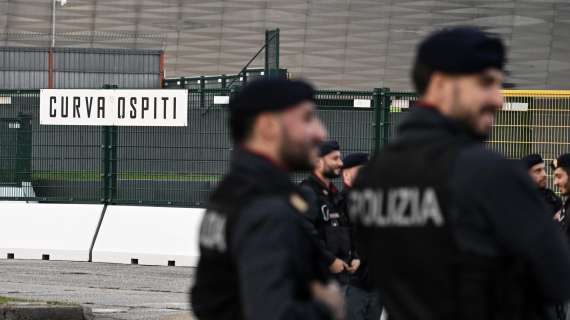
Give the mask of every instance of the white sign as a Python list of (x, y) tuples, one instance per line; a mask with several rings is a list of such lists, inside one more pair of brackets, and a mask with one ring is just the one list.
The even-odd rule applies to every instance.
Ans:
[(528, 111), (528, 103), (518, 102), (505, 102), (503, 105), (503, 106), (502, 110), (507, 111), (524, 111), (522, 112)]
[(370, 108), (371, 106), (371, 100), (367, 99), (354, 99), (354, 108)]
[(229, 104), (229, 96), (214, 96), (214, 104)]
[(121, 89), (42, 89), (40, 93), (40, 125), (83, 125), (106, 126), (187, 126), (187, 114), (188, 102), (187, 89), (176, 90), (138, 89), (133, 90)]
[(396, 108), (404, 109), (408, 109), (410, 105), (410, 100), (407, 100), (397, 99), (392, 101), (391, 107)]
[(0, 96), (0, 104), (11, 104), (11, 97), (6, 97)]

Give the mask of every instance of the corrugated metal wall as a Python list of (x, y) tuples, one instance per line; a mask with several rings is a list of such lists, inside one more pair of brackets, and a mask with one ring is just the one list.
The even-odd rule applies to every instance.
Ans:
[(47, 88), (48, 80), (48, 48), (4, 48), (0, 47), (0, 88), (35, 88)]
[[(120, 88), (159, 88), (161, 80), (161, 50), (131, 50), (109, 49), (71, 48), (55, 48), (53, 52), (53, 88), (100, 88), (105, 84), (116, 85)], [(49, 87), (49, 48), (12, 48), (0, 48), (0, 88), (11, 89), (40, 89)]]

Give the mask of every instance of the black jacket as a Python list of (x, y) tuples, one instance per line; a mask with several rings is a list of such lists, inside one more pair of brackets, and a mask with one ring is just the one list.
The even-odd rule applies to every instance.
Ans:
[(570, 259), (568, 247), (556, 225), (548, 216), (542, 199), (525, 171), (489, 149), (463, 125), (445, 118), (433, 108), (415, 108), (401, 124), (397, 138), (374, 157), (370, 164), (361, 170), (351, 194), (351, 220), (358, 225), (357, 236), (359, 253), (370, 262), (371, 279), (381, 290), (390, 318), (395, 320), (424, 319), (534, 319), (544, 301), (561, 302), (570, 298)]
[(305, 229), (302, 214), (306, 213), (308, 206), (298, 186), (290, 182), (288, 173), (274, 165), (270, 161), (239, 148), (233, 155), (230, 173), (223, 179), (212, 195), (202, 223), (200, 235), (200, 248), (201, 256), (191, 294), (191, 304), (198, 319), (207, 320), (242, 319), (255, 320), (278, 319), (330, 319), (330, 314), (324, 306), (311, 298), (310, 283), (314, 281), (327, 281), (326, 273), (316, 259), (317, 249)]
[(305, 189), (307, 193), (312, 193), (313, 197), (316, 201), (314, 209), (309, 216), (318, 232), (322, 244), (321, 246), (322, 254), (327, 265), (329, 265), (337, 258), (349, 263), (353, 258), (354, 252), (351, 237), (350, 222), (345, 211), (342, 192), (341, 194), (332, 183), (328, 188), (316, 176), (312, 175), (301, 182), (301, 186)]
[(548, 213), (550, 217), (552, 217), (562, 209), (563, 203), (561, 199), (550, 189), (546, 188), (542, 189), (539, 190), (542, 196), (548, 207)]

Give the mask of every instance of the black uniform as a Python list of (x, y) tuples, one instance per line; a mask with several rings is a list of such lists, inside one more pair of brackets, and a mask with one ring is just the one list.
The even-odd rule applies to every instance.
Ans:
[(563, 204), (561, 199), (555, 193), (555, 192), (550, 189), (546, 188), (542, 189), (539, 190), (542, 196), (548, 207), (548, 212), (550, 217), (552, 217), (562, 209)]
[[(317, 230), (320, 242), (321, 256), (325, 264), (329, 267), (337, 257), (349, 264), (352, 260), (357, 258), (352, 239), (352, 234), (350, 222), (348, 216), (343, 207), (343, 196), (331, 182), (331, 186), (326, 186), (321, 180), (313, 175), (301, 182), (301, 186), (309, 192), (312, 192), (316, 200), (316, 208), (309, 217)], [(344, 271), (336, 277), (341, 284), (347, 284), (350, 277), (346, 271)]]
[(382, 290), (383, 300), (391, 320), (414, 319), (430, 320), (463, 319), (534, 319), (541, 311), (544, 301), (559, 302), (570, 298), (570, 261), (568, 247), (554, 222), (545, 213), (545, 207), (527, 173), (519, 166), (514, 166), (498, 154), (485, 148), (479, 139), (465, 127), (444, 117), (434, 109), (425, 106), (413, 109), (399, 128), (399, 137), (387, 146), (360, 172), (350, 197), (351, 220), (357, 225), (358, 252), (370, 263), (370, 276), (374, 284)]
[(309, 286), (312, 281), (326, 281), (326, 272), (314, 258), (318, 251), (308, 233), (304, 230), (302, 214), (306, 212), (308, 206), (298, 187), (289, 180), (289, 175), (266, 159), (239, 148), (233, 155), (230, 173), (225, 177), (211, 197), (202, 225), (200, 235), (200, 248), (201, 256), (191, 294), (191, 301), (194, 312), (200, 320), (237, 319), (262, 320), (273, 319), (330, 319), (328, 308), (312, 299)]
[(560, 226), (562, 229), (564, 234), (568, 240), (569, 244), (570, 242), (570, 227), (569, 229), (570, 220), (569, 222), (570, 216), (570, 199), (566, 199), (560, 211)]

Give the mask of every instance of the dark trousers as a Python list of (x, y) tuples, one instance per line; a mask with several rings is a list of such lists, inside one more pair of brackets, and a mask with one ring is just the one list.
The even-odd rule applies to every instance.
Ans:
[(380, 320), (382, 309), (381, 301), (378, 293), (374, 290), (365, 290), (356, 286), (348, 285), (346, 289), (346, 320)]

